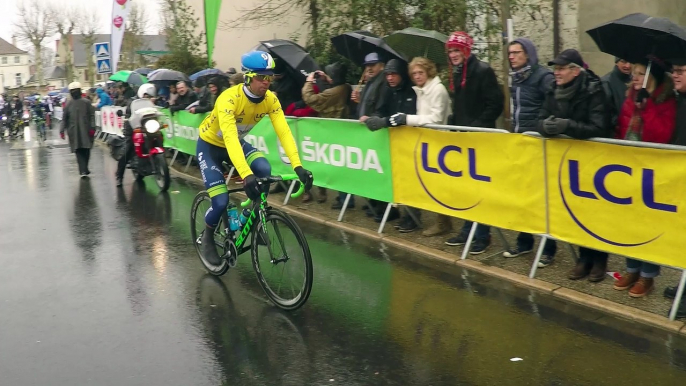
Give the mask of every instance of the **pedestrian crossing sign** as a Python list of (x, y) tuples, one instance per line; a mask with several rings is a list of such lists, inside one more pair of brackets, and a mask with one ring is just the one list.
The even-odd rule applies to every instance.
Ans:
[(105, 59), (98, 59), (97, 62), (97, 73), (100, 74), (106, 74), (111, 73), (111, 69), (110, 60), (109, 58)]
[(106, 58), (110, 58), (110, 43), (108, 42), (104, 42), (100, 43), (96, 43), (94, 44), (95, 50), (95, 54), (97, 59)]

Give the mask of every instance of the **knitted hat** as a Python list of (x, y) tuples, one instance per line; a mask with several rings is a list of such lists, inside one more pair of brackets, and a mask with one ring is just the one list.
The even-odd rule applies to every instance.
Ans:
[[(462, 71), (461, 87), (464, 87), (466, 82), (467, 66), (467, 61), (471, 54), (473, 43), (473, 38), (465, 32), (461, 31), (456, 31), (451, 34), (446, 44), (446, 50), (453, 48), (458, 49), (464, 56), (463, 70)], [(451, 92), (454, 88), (452, 74), (452, 63), (448, 57), (448, 59), (450, 70), (450, 86)]]

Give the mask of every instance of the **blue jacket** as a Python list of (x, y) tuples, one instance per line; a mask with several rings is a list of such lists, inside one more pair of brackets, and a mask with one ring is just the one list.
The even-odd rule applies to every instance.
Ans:
[(547, 93), (551, 89), (554, 79), (553, 73), (548, 69), (539, 65), (536, 47), (529, 39), (523, 38), (518, 38), (512, 42), (521, 44), (528, 56), (528, 65), (531, 66), (531, 73), (523, 81), (513, 77), (510, 90), (513, 107), (512, 114), (512, 123), (514, 132), (536, 131), (539, 112), (541, 109)]
[(97, 109), (103, 108), (101, 107), (105, 106), (108, 106), (113, 105), (113, 102), (109, 95), (102, 89), (99, 87), (96, 91), (98, 95), (99, 99), (99, 104), (98, 102)]

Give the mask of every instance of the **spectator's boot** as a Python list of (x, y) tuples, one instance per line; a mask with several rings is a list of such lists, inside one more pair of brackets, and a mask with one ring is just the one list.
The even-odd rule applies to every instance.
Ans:
[(325, 203), (327, 200), (327, 190), (324, 188), (319, 187), (317, 188), (318, 192), (317, 203)]
[(574, 269), (569, 273), (568, 278), (571, 280), (579, 280), (584, 278), (588, 276), (592, 269), (592, 263), (582, 261), (578, 261)]
[(214, 238), (214, 228), (206, 227), (205, 231), (201, 239), (201, 249), (203, 257), (207, 262), (213, 265), (218, 266), (222, 263), (222, 259), (218, 254)]
[(446, 234), (452, 231), (452, 224), (451, 217), (446, 215), (438, 214), (436, 222), (430, 227), (425, 230), (422, 235), (426, 237), (432, 237)]
[(599, 259), (594, 262), (593, 267), (590, 272), (589, 281), (595, 283), (603, 281), (605, 279), (607, 270), (607, 259)]
[(626, 273), (623, 277), (614, 284), (613, 289), (621, 291), (626, 290), (630, 288), (639, 281), (640, 275), (639, 273)]
[(639, 298), (644, 297), (650, 293), (654, 288), (654, 279), (650, 278), (640, 277), (630, 290), (629, 295), (634, 298)]
[(309, 192), (304, 192), (302, 196), (302, 203), (309, 203), (313, 201), (313, 198), (311, 193)]

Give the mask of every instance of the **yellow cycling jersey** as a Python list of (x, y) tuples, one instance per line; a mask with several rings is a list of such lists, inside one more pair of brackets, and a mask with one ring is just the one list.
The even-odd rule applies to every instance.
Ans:
[(286, 121), (284, 113), (277, 98), (271, 91), (267, 91), (263, 101), (257, 104), (250, 101), (244, 92), (243, 85), (239, 84), (228, 89), (221, 93), (217, 99), (214, 108), (201, 124), (199, 130), (199, 136), (206, 142), (213, 145), (226, 148), (234, 166), (242, 178), (249, 176), (252, 172), (247, 162), (239, 140), (250, 131), (254, 125), (268, 114), (275, 131), (290, 161), (293, 168), (302, 166), (294, 138)]

